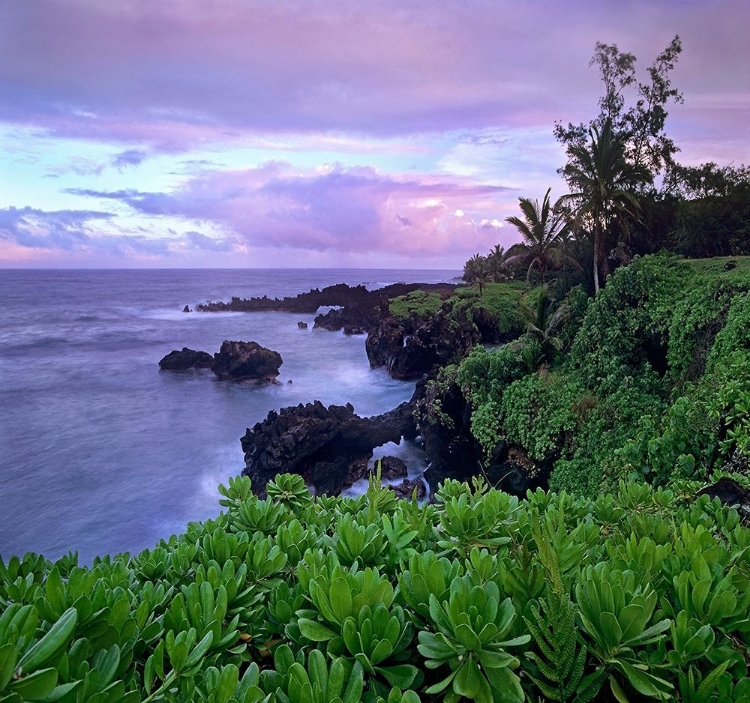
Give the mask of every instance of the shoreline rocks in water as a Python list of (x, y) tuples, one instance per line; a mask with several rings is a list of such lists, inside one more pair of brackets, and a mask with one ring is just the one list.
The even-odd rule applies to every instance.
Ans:
[(279, 368), (283, 362), (281, 355), (277, 352), (266, 348), (255, 342), (229, 341), (225, 339), (218, 353), (214, 355), (214, 362), (211, 368), (219, 378), (233, 380), (246, 380), (275, 381), (279, 373)]
[[(373, 312), (385, 301), (386, 309), (388, 299), (406, 294), (418, 289), (432, 292), (451, 293), (457, 288), (455, 284), (412, 284), (400, 283), (392, 284), (370, 291), (364, 285), (352, 286), (343, 283), (325, 287), (321, 290), (317, 288), (293, 297), (289, 296), (282, 298), (257, 297), (246, 299), (233, 297), (230, 302), (209, 302), (195, 306), (196, 311), (207, 312), (241, 312), (274, 311), (314, 314), (321, 307), (329, 306), (352, 309), (346, 314), (353, 316), (345, 323), (354, 326), (360, 324), (363, 319), (370, 318)], [(343, 322), (337, 329), (344, 327)]]
[(161, 359), (159, 363), (160, 369), (171, 371), (183, 371), (193, 369), (211, 369), (219, 378), (238, 381), (247, 380), (274, 382), (279, 374), (279, 368), (283, 363), (281, 355), (277, 352), (266, 348), (255, 342), (230, 341), (225, 340), (222, 345), (220, 351), (213, 355), (203, 351), (197, 351), (185, 347), (181, 350), (174, 350)]
[(195, 369), (211, 368), (214, 360), (212, 355), (203, 351), (198, 351), (183, 347), (182, 350), (173, 350), (165, 356), (159, 361), (159, 365), (162, 370), (179, 371)]
[(343, 488), (365, 475), (368, 461), (374, 448), (390, 442), (399, 443), (402, 437), (415, 438), (416, 430), (411, 403), (403, 403), (393, 410), (378, 416), (362, 417), (355, 415), (353, 405), (325, 407), (319, 400), (308, 404), (284, 408), (280, 412), (270, 411), (264, 421), (249, 429), (241, 440), (245, 461), (243, 473), (251, 478), (254, 490), (261, 494), (265, 493), (265, 485), (279, 473), (291, 472), (300, 474), (315, 487), (316, 493), (339, 494)]

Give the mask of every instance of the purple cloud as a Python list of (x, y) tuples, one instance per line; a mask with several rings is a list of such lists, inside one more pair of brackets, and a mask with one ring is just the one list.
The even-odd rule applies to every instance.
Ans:
[[(340, 3), (267, 0), (251, 3), (222, 3), (221, 10), (200, 0), (183, 0), (179, 3), (103, 2), (91, 0), (6, 0), (0, 7), (0, 120), (41, 127), (57, 135), (151, 145), (165, 151), (256, 134), (303, 133), (340, 133), (382, 136), (497, 126), (551, 126), (556, 119), (576, 121), (592, 116), (600, 90), (596, 73), (585, 69), (595, 41), (616, 42), (639, 57), (643, 68), (676, 32), (682, 35), (686, 50), (675, 77), (687, 94), (708, 99), (714, 108), (725, 103), (725, 96), (748, 96), (750, 50), (742, 29), (750, 24), (750, 4), (719, 0), (712, 4), (669, 1), (627, 0), (617, 4), (588, 1), (564, 4), (550, 0), (520, 4), (508, 0), (428, 3), (423, 0), (344, 1)], [(729, 125), (739, 127), (748, 115), (747, 101)]]
[(133, 167), (137, 166), (145, 160), (148, 156), (147, 152), (137, 149), (129, 149), (116, 154), (112, 161), (112, 166), (120, 170), (129, 167)]
[[(499, 199), (512, 191), (501, 186), (476, 184), (464, 178), (397, 178), (381, 174), (370, 168), (332, 168), (326, 171), (314, 170), (302, 171), (274, 161), (256, 169), (205, 172), (186, 182), (181, 188), (168, 193), (142, 192), (133, 190), (103, 191), (88, 189), (68, 189), (66, 193), (122, 202), (144, 215), (167, 216), (208, 223), (232, 232), (238, 247), (262, 247), (324, 252), (368, 253), (434, 257), (452, 255), (457, 259), (478, 249), (488, 248), (497, 242), (497, 227), (486, 225), (502, 218)], [(194, 238), (193, 244), (207, 244), (203, 238)], [(211, 241), (210, 249), (219, 247)]]
[(20, 208), (10, 207), (0, 210), (0, 238), (26, 248), (62, 249), (68, 251), (87, 247), (91, 241), (89, 226), (92, 221), (110, 220), (114, 216), (110, 213), (85, 210), (75, 210), (45, 211), (29, 207)]

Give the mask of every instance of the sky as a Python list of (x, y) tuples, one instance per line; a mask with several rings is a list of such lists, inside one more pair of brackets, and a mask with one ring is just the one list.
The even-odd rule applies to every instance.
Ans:
[(552, 135), (555, 122), (586, 122), (596, 116), (601, 86), (596, 68), (588, 65), (597, 40), (635, 54), (638, 78), (677, 33), (684, 47), (671, 79), (684, 95), (684, 104), (670, 106), (666, 130), (680, 148), (680, 163), (750, 164), (750, 0), (172, 0), (0, 0), (0, 268), (275, 267), (461, 268), (468, 256), (519, 240), (504, 218), (518, 213), (518, 197), (541, 198), (551, 186), (553, 199), (566, 191), (557, 169), (564, 165), (564, 152)]

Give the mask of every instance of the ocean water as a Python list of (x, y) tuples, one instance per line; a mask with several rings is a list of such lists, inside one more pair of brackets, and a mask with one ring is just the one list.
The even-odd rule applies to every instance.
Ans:
[[(450, 280), (459, 272), (449, 271), (317, 270), (0, 270), (0, 556), (36, 551), (53, 559), (75, 550), (86, 563), (98, 554), (139, 551), (184, 528), (187, 522), (216, 516), (219, 511), (217, 485), (240, 472), (244, 464), (239, 438), (271, 410), (319, 399), (325, 404), (351, 402), (361, 416), (385, 412), (411, 396), (414, 383), (391, 380), (383, 370), (370, 370), (364, 348), (364, 337), (311, 329), (314, 316), (283, 313), (182, 313), (183, 306), (213, 300), (257, 296), (281, 297), (340, 282), (376, 287), (398, 281), (436, 282)], [(280, 352), (284, 361), (278, 384), (261, 386), (217, 380), (210, 371), (175, 373), (159, 371), (158, 361), (171, 350), (185, 346), (215, 353), (224, 339), (255, 341)], [(415, 447), (401, 446), (414, 467), (420, 461)], [(308, 322), (309, 330), (298, 330), (299, 320)]]

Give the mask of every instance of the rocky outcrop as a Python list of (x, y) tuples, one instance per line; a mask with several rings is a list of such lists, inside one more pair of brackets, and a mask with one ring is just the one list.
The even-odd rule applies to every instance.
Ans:
[(181, 350), (174, 350), (165, 356), (160, 360), (159, 365), (162, 370), (179, 371), (195, 369), (211, 368), (214, 360), (212, 355), (206, 352), (193, 350), (185, 347)]
[(386, 366), (390, 375), (394, 378), (404, 380), (418, 378), (436, 368), (450, 363), (463, 356), (476, 344), (482, 341), (483, 337), (476, 325), (468, 319), (456, 319), (441, 311), (425, 321), (410, 320), (402, 321), (392, 317), (384, 318), (370, 333), (366, 342), (366, 351), (372, 368)]
[(244, 474), (251, 478), (255, 490), (262, 494), (267, 482), (278, 473), (287, 472), (299, 473), (312, 483), (318, 493), (338, 494), (345, 485), (353, 483), (358, 477), (357, 467), (372, 456), (372, 449), (388, 442), (399, 442), (402, 436), (414, 437), (417, 432), (410, 403), (403, 403), (395, 409), (382, 415), (364, 418), (356, 415), (351, 405), (325, 407), (320, 401), (270, 412), (264, 421), (247, 430), (241, 441), (245, 459)]
[(406, 477), (408, 472), (408, 468), (405, 462), (397, 457), (386, 456), (379, 460), (382, 480), (395, 480), (399, 478)]
[(439, 384), (432, 379), (425, 379), (417, 384), (413, 399), (416, 409), (420, 434), (427, 461), (429, 467), (424, 476), (429, 484), (431, 493), (436, 491), (440, 482), (446, 479), (467, 480), (479, 472), (479, 462), (482, 457), (481, 447), (471, 433), (471, 407), (467, 402), (455, 380), (445, 379)]
[(417, 289), (448, 294), (454, 290), (456, 286), (452, 284), (409, 284), (401, 283), (393, 284), (371, 291), (362, 285), (352, 286), (343, 283), (326, 287), (321, 290), (317, 288), (293, 297), (278, 298), (258, 297), (247, 299), (234, 297), (228, 302), (210, 302), (196, 306), (196, 310), (205, 312), (218, 311), (252, 312), (259, 311), (282, 311), (300, 313), (315, 313), (320, 307), (333, 306), (345, 308), (357, 308), (362, 312), (372, 311), (380, 305), (383, 300), (403, 295)]
[(215, 354), (211, 368), (218, 377), (223, 379), (242, 380), (274, 381), (279, 373), (279, 368), (283, 362), (281, 355), (277, 352), (266, 348), (255, 342), (229, 341), (225, 340), (222, 344), (220, 351)]
[(308, 325), (307, 323), (303, 321), (300, 321), (297, 323), (298, 329), (302, 330), (306, 330), (308, 329)]
[(426, 488), (424, 482), (419, 478), (413, 479), (406, 479), (401, 483), (391, 487), (399, 498), (408, 500), (412, 498), (416, 489), (416, 498), (420, 500), (424, 498), (426, 494)]

